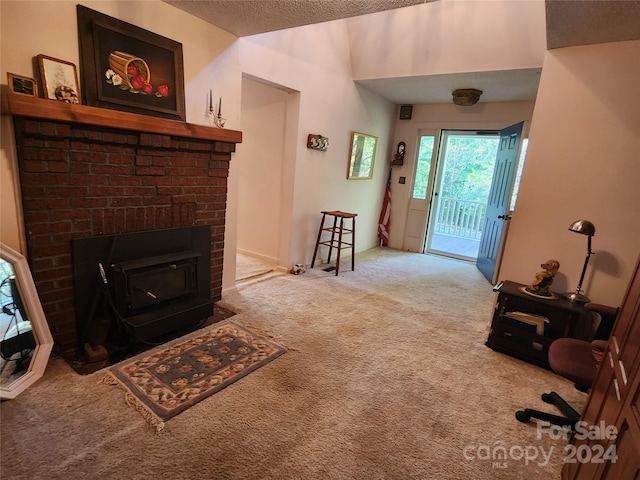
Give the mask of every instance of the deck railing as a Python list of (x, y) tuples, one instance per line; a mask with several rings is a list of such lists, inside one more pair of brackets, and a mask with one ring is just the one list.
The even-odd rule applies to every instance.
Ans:
[(476, 202), (444, 197), (440, 197), (440, 203), (436, 220), (435, 233), (450, 235), (458, 237), (474, 239), (480, 240), (486, 212), (486, 202)]

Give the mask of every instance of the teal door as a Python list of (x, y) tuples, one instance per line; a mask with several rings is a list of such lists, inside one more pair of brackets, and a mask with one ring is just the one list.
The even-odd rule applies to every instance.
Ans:
[(510, 218), (509, 210), (512, 190), (514, 182), (524, 122), (522, 122), (506, 128), (500, 132), (500, 139), (484, 224), (480, 241), (478, 256), (476, 262), (477, 267), (492, 285), (497, 282), (498, 273)]

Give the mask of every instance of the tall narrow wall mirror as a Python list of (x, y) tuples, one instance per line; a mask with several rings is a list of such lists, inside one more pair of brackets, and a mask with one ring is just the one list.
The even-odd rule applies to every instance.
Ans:
[(374, 166), (375, 161), (378, 137), (356, 132), (352, 132), (351, 139), (351, 145), (347, 175), (347, 179), (369, 179), (373, 178)]
[(43, 376), (53, 345), (53, 341), (25, 256), (3, 244), (0, 244), (0, 301), (1, 305), (0, 320), (0, 399), (12, 399)]

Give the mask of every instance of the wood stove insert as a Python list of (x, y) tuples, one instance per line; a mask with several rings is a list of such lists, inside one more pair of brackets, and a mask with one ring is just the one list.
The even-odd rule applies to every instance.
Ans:
[(147, 342), (173, 331), (179, 331), (205, 320), (213, 315), (213, 304), (210, 293), (210, 253), (211, 229), (209, 225), (196, 226), (72, 239), (73, 272), (75, 295), (76, 324), (79, 334), (79, 345), (104, 345), (115, 338), (121, 342)]

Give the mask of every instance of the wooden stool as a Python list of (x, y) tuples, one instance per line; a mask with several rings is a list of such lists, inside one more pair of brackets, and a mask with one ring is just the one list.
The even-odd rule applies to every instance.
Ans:
[[(355, 240), (355, 218), (357, 214), (338, 211), (322, 211), (323, 216), (321, 221), (311, 265), (313, 269), (318, 251), (319, 245), (324, 245), (329, 247), (329, 251), (327, 263), (330, 263), (333, 248), (337, 248), (337, 253), (335, 275), (337, 276), (339, 272), (341, 251), (346, 248), (351, 248), (352, 252), (351, 259), (351, 270), (355, 271), (355, 254), (354, 250)], [(329, 227), (324, 227), (326, 215), (334, 216), (333, 225)], [(331, 236), (330, 240), (321, 241), (322, 231), (331, 232)], [(344, 223), (345, 219), (351, 219), (351, 229), (345, 228)], [(351, 235), (351, 243), (344, 241), (343, 235)], [(338, 218), (341, 220), (338, 226)], [(336, 233), (338, 238), (336, 240)]]

